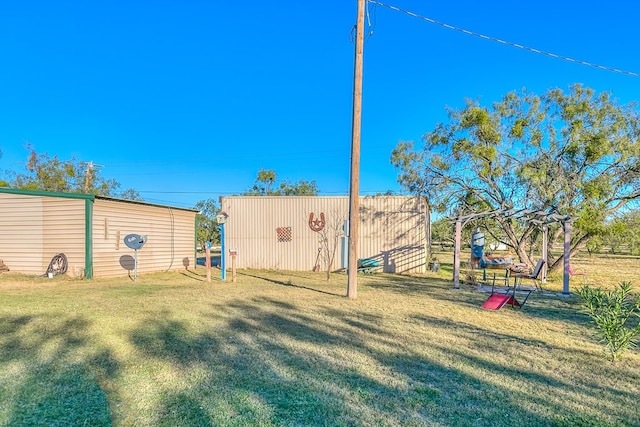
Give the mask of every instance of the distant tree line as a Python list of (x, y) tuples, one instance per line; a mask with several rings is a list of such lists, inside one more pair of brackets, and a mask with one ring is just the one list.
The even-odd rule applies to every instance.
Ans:
[[(589, 255), (601, 254), (624, 255), (640, 256), (640, 211), (633, 210), (613, 219), (605, 224), (605, 232), (591, 239), (584, 249)], [(454, 223), (448, 218), (440, 218), (432, 223), (432, 238), (434, 245), (442, 250), (449, 250), (453, 248), (454, 242)], [(487, 234), (485, 250), (490, 251), (490, 245), (496, 243), (503, 243), (509, 247), (507, 239), (500, 237), (498, 227), (487, 221), (482, 224), (481, 231)], [(530, 254), (539, 253), (542, 246), (541, 241), (542, 233), (534, 233), (528, 243), (526, 249)], [(466, 226), (462, 234), (462, 247), (469, 247), (471, 240), (471, 236), (475, 228)], [(562, 252), (561, 245), (554, 247), (558, 255)], [(487, 232), (487, 227), (493, 227), (492, 234)]]
[(46, 153), (38, 153), (31, 144), (26, 146), (29, 153), (25, 167), (26, 171), (22, 173), (7, 172), (7, 179), (0, 179), (0, 186), (19, 189), (58, 192), (91, 194), (133, 200), (142, 200), (140, 194), (132, 188), (119, 192), (120, 183), (114, 179), (108, 179), (101, 177), (99, 169), (94, 166), (92, 162), (84, 162), (73, 157), (67, 160), (61, 160), (55, 154), (52, 158)]
[[(139, 201), (144, 201), (139, 192), (132, 188), (120, 191), (120, 183), (114, 179), (108, 179), (101, 176), (100, 171), (93, 163), (79, 160), (74, 157), (67, 160), (60, 159), (57, 155), (51, 156), (46, 153), (38, 153), (32, 145), (27, 144), (28, 156), (24, 172), (20, 173), (16, 172), (5, 171), (5, 178), (0, 178), (0, 187), (5, 187), (28, 190), (70, 193), (81, 193)], [(248, 196), (311, 196), (319, 194), (316, 182), (303, 180), (292, 182), (288, 180), (277, 181), (277, 173), (273, 170), (260, 169), (253, 185), (241, 194)], [(198, 202), (192, 207), (200, 212), (197, 215), (197, 240), (202, 246), (207, 242), (220, 243), (220, 232), (217, 217), (220, 210), (216, 199), (209, 198)], [(0, 159), (3, 153), (0, 149)]]
[(314, 196), (318, 194), (318, 188), (315, 180), (309, 181), (303, 180), (293, 183), (288, 180), (277, 182), (277, 173), (273, 170), (259, 169), (254, 185), (248, 190), (241, 194), (247, 196)]

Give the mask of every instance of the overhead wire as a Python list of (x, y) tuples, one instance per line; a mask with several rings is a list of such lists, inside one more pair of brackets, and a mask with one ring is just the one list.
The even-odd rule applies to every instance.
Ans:
[[(366, 39), (368, 40), (373, 36), (376, 24), (377, 15), (376, 14), (376, 4), (372, 2), (368, 2), (365, 0), (365, 16), (369, 29), (366, 35), (367, 35)], [(355, 43), (356, 24), (354, 24), (351, 29), (350, 34), (350, 39), (351, 43)], [(370, 7), (369, 9), (369, 4), (374, 5), (372, 13)]]
[[(370, 38), (373, 36), (376, 24), (377, 18), (376, 9), (377, 11), (377, 6), (376, 4), (367, 2), (366, 5), (366, 16), (369, 29), (367, 33), (367, 37)], [(373, 13), (369, 8), (369, 4), (373, 4), (373, 9), (372, 7)], [(372, 20), (372, 14), (373, 16), (373, 23)]]
[(445, 28), (490, 41), (506, 45), (538, 54), (574, 63), (607, 71), (636, 77), (640, 77), (640, 73), (618, 69), (557, 54), (508, 41), (472, 31), (436, 20), (399, 7), (374, 0), (364, 0), (368, 3), (381, 6), (425, 21)]
[[(230, 160), (264, 159), (289, 160), (293, 157), (308, 157), (312, 156), (317, 157), (325, 155), (343, 154), (349, 150), (341, 148), (339, 149), (307, 150), (299, 151), (286, 151), (281, 154), (275, 153), (234, 153), (224, 157)], [(142, 160), (137, 158), (133, 160), (127, 161), (107, 162), (106, 166), (112, 167), (119, 166), (134, 166), (161, 164), (168, 164), (175, 165), (181, 162), (193, 163), (194, 160), (202, 157), (192, 156), (191, 157), (151, 160), (146, 159)]]

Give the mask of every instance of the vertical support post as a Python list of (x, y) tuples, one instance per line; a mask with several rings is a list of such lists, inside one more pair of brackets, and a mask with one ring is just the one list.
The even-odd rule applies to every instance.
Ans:
[(205, 254), (206, 278), (207, 282), (211, 282), (211, 242), (207, 241), (206, 243)]
[(226, 264), (225, 257), (226, 253), (225, 234), (225, 225), (223, 222), (221, 225), (220, 223), (221, 239), (221, 259), (220, 263), (221, 269), (221, 280), (224, 281), (226, 280)]
[(235, 283), (236, 281), (236, 260), (237, 252), (233, 251), (231, 253), (231, 260), (232, 278), (232, 282)]
[(455, 231), (454, 254), (454, 266), (453, 270), (454, 288), (459, 290), (460, 286), (459, 276), (460, 272), (460, 258), (461, 238), (461, 234), (462, 224), (460, 220), (457, 220), (455, 226)]
[(137, 250), (134, 250), (134, 283), (138, 282), (137, 281)]
[(357, 7), (356, 41), (354, 65), (353, 103), (352, 124), (351, 165), (349, 200), (350, 204), (349, 213), (349, 237), (348, 278), (347, 297), (354, 300), (357, 296), (357, 271), (359, 211), (359, 180), (360, 158), (361, 116), (362, 94), (363, 57), (364, 37), (364, 22), (365, 0), (358, 0)]
[(425, 211), (424, 213), (425, 217), (425, 244), (426, 248), (425, 253), (426, 257), (425, 262), (426, 266), (432, 258), (433, 254), (432, 249), (432, 235), (431, 212), (431, 208), (430, 203), (428, 197), (424, 197), (424, 201)]
[(564, 243), (563, 266), (563, 295), (570, 295), (569, 286), (569, 282), (570, 276), (569, 272), (570, 258), (570, 252), (571, 244), (570, 246), (571, 223), (568, 221), (563, 223), (564, 231)]
[(548, 226), (545, 224), (542, 231), (542, 258), (544, 262), (541, 273), (541, 279), (542, 283), (546, 283), (548, 268)]

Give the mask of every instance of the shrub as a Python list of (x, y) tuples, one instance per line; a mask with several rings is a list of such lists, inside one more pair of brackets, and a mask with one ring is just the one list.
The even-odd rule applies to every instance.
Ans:
[(464, 281), (464, 283), (471, 285), (478, 285), (479, 283), (479, 281), (476, 275), (476, 273), (471, 271), (466, 274)]
[(609, 291), (587, 286), (578, 289), (578, 293), (584, 305), (584, 310), (590, 317), (596, 328), (596, 334), (605, 345), (605, 355), (615, 362), (627, 349), (635, 346), (635, 340), (640, 333), (640, 323), (636, 322), (635, 326), (631, 327), (626, 322), (633, 316), (640, 319), (640, 295), (631, 295), (632, 285), (628, 282), (623, 282), (614, 289)]

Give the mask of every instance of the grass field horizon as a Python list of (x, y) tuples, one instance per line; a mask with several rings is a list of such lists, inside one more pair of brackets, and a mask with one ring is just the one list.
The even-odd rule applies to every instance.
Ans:
[[(535, 292), (522, 309), (482, 310), (486, 295), (465, 284), (453, 291), (447, 264), (440, 272), (413, 276), (382, 274), (359, 276), (358, 299), (346, 299), (346, 275), (335, 273), (327, 284), (322, 273), (252, 270), (239, 270), (237, 282), (204, 279), (204, 268), (188, 271), (140, 275), (136, 284), (128, 278), (80, 280), (58, 277), (51, 280), (11, 274), (0, 274), (0, 425), (155, 425), (178, 426), (250, 425), (523, 426), (640, 426), (640, 354), (631, 348), (618, 363), (607, 362), (576, 297), (557, 297)], [(637, 277), (638, 259), (615, 260), (617, 267), (606, 268), (608, 259), (579, 263), (589, 269), (588, 282), (608, 286)], [(552, 275), (546, 287), (561, 290), (560, 279)]]

